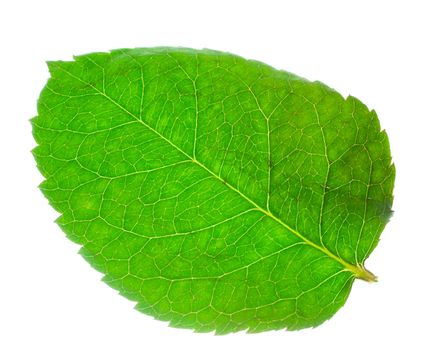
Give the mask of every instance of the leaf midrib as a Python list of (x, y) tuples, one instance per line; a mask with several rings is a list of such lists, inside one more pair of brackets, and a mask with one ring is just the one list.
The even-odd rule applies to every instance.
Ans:
[(322, 252), (326, 255), (344, 266), (344, 269), (350, 272), (357, 278), (371, 282), (376, 281), (376, 277), (372, 273), (365, 269), (363, 265), (354, 265), (346, 261), (340, 257), (334, 254), (324, 246), (321, 246), (313, 242), (284, 222), (268, 210), (263, 208), (247, 196), (218, 175), (216, 174), (195, 158), (191, 156), (163, 135), (135, 115), (107, 94), (86, 81), (66, 70), (61, 65), (57, 65), (58, 68), (73, 78), (91, 88), (130, 116), (135, 120), (171, 145), (195, 164), (199, 166), (219, 181), (238, 194), (265, 215), (275, 221), (310, 246)]

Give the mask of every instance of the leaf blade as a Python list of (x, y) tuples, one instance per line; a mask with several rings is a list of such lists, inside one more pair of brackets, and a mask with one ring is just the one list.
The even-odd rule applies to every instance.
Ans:
[[(174, 325), (223, 333), (247, 328), (252, 331), (283, 328), (295, 329), (317, 325), (333, 315), (345, 301), (355, 276), (364, 278), (363, 261), (374, 246), (387, 218), (392, 201), (393, 171), (386, 135), (380, 132), (376, 115), (354, 98), (343, 100), (341, 96), (321, 83), (312, 83), (260, 63), (218, 52), (158, 48), (115, 51), (109, 54), (93, 54), (76, 57), (74, 62), (54, 62), (49, 65), (52, 77), (41, 95), (38, 117), (33, 120), (34, 133), (39, 145), (35, 152), (38, 165), (46, 177), (44, 193), (62, 216), (59, 223), (70, 238), (83, 245), (82, 253), (92, 265), (106, 275), (105, 281), (139, 304), (138, 308)], [(386, 187), (385, 191), (370, 193), (372, 174), (360, 158), (348, 173), (343, 160), (344, 154), (352, 160), (364, 152), (345, 148), (360, 139), (370, 141), (368, 155), (381, 156), (374, 168)], [(350, 186), (349, 175), (354, 185), (366, 177), (367, 185), (342, 193), (343, 188)], [(367, 212), (375, 218), (370, 231), (365, 228)], [(155, 290), (138, 288), (151, 280)], [(339, 231), (344, 227), (355, 231), (353, 237)], [(285, 299), (290, 301), (283, 310), (275, 310)], [(157, 302), (155, 291), (167, 292)], [(205, 300), (200, 291), (209, 298), (209, 307), (204, 306)], [(279, 274), (288, 270), (290, 280)], [(210, 280), (220, 281), (211, 289)], [(377, 202), (368, 204), (369, 194)], [(348, 132), (337, 133), (338, 125)], [(238, 314), (239, 324), (231, 321)], [(241, 235), (235, 240), (232, 230)], [(277, 277), (270, 283), (272, 271)], [(291, 316), (283, 317), (284, 309)]]

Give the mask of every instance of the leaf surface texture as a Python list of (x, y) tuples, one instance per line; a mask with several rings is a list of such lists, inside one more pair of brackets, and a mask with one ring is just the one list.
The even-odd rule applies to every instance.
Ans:
[(332, 316), (345, 302), (355, 278), (374, 279), (362, 265), (376, 245), (391, 213), (394, 172), (386, 133), (381, 131), (377, 115), (354, 97), (345, 98), (320, 82), (311, 82), (292, 74), (227, 53), (177, 48), (115, 50), (109, 53), (96, 53), (75, 57), (74, 62), (49, 62), (51, 77), (42, 92), (38, 104), (38, 115), (32, 121), (37, 147), (34, 152), (38, 167), (46, 179), (40, 186), (53, 207), (62, 214), (57, 222), (71, 240), (81, 245), (81, 254), (104, 275), (104, 281), (138, 304), (137, 309), (175, 326), (222, 334), (242, 330), (253, 332), (284, 328), (295, 329), (316, 326)]

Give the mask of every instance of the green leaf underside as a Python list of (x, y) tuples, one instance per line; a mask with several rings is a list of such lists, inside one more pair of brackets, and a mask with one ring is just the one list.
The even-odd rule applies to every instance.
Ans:
[(174, 326), (221, 334), (243, 330), (254, 332), (284, 328), (292, 330), (315, 326), (330, 318), (345, 302), (355, 278), (374, 279), (363, 267), (363, 263), (374, 248), (390, 215), (395, 172), (386, 135), (380, 128), (377, 116), (354, 97), (342, 98), (338, 93), (319, 82), (311, 82), (284, 71), (277, 70), (259, 62), (216, 51), (173, 48), (115, 50), (109, 53), (94, 53), (77, 57), (71, 62), (49, 62), (51, 77), (42, 92), (38, 104), (38, 116), (32, 120), (34, 136), (38, 144), (34, 151), (38, 167), (46, 179), (40, 187), (53, 207), (61, 213), (58, 223), (71, 240), (81, 245), (80, 252), (92, 266), (104, 274), (104, 281), (138, 304), (136, 308)]

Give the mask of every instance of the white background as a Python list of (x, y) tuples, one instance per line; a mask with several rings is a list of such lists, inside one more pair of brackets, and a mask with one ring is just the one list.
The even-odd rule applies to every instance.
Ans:
[[(436, 97), (436, 6), (433, 1), (297, 1), (128, 1), (59, 1), (11, 1), (1, 1), (0, 10), (0, 344), (1, 349), (199, 349), (266, 349), (365, 349), (386, 347), (390, 349), (435, 349), (436, 313), (435, 205)], [(163, 45), (223, 50), (258, 60), (313, 80), (321, 80), (345, 95), (352, 94), (377, 111), (383, 128), (387, 130), (397, 171), (394, 208), (395, 214), (382, 236), (381, 242), (367, 262), (367, 267), (379, 276), (379, 283), (373, 284), (357, 281), (345, 306), (329, 321), (317, 328), (294, 332), (279, 331), (252, 335), (241, 333), (224, 336), (194, 333), (189, 330), (174, 329), (134, 310), (132, 304), (100, 281), (101, 275), (92, 269), (77, 253), (79, 247), (68, 241), (54, 222), (57, 215), (36, 187), (42, 179), (29, 152), (35, 145), (28, 120), (36, 114), (36, 100), (48, 77), (45, 60), (69, 60), (72, 55), (125, 47), (146, 47)]]

